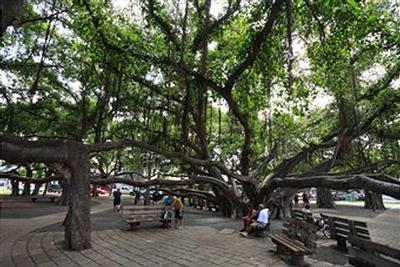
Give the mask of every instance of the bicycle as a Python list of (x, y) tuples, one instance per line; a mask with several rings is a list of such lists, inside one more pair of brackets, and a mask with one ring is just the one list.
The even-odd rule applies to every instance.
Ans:
[(317, 218), (315, 224), (319, 227), (319, 231), (321, 231), (326, 238), (331, 238), (331, 233), (329, 224), (327, 220), (325, 219), (324, 218), (322, 214), (320, 213), (321, 218)]

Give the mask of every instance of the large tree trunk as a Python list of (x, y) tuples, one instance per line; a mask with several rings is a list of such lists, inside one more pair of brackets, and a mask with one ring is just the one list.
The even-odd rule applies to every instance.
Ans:
[(22, 11), (23, 0), (4, 0), (0, 1), (0, 36), (1, 36), (8, 26), (12, 25), (15, 21), (20, 15)]
[(63, 206), (67, 206), (69, 204), (69, 200), (71, 196), (70, 183), (69, 185), (68, 180), (66, 180), (62, 182), (62, 185), (63, 189), (60, 197), (57, 202), (57, 205)]
[(43, 184), (38, 183), (36, 185), (35, 183), (34, 191), (33, 189), (32, 195), (38, 195), (39, 194), (39, 190), (42, 185)]
[(11, 196), (18, 196), (19, 194), (19, 181), (15, 180), (11, 180), (11, 184), (12, 188)]
[(92, 185), (91, 194), (92, 197), (98, 197), (99, 195), (97, 190), (98, 186), (96, 185)]
[(69, 208), (67, 217), (65, 223), (65, 248), (73, 250), (83, 250), (91, 247), (91, 235), (90, 212), (90, 200), (89, 195), (90, 191), (89, 182), (89, 167), (88, 154), (85, 147), (81, 146), (80, 149), (77, 149), (73, 156), (73, 161), (68, 164), (71, 169), (70, 194)]
[(322, 188), (317, 188), (317, 206), (318, 208), (335, 209), (335, 204), (333, 199), (331, 190), (330, 189)]
[(370, 209), (374, 210), (379, 209), (385, 209), (384, 203), (383, 202), (382, 195), (371, 192), (367, 190), (365, 190), (365, 202), (364, 206), (366, 209)]
[(0, 135), (0, 158), (10, 162), (28, 163), (33, 162), (43, 162), (47, 164), (51, 164), (60, 165), (71, 172), (70, 178), (65, 177), (70, 182), (70, 189), (69, 214), (65, 224), (65, 248), (73, 250), (82, 250), (90, 247), (91, 237), (90, 233), (91, 229), (90, 220), (89, 177), (89, 164), (88, 147), (84, 144), (73, 141), (63, 140), (27, 141), (11, 137)]
[[(30, 184), (29, 182), (25, 182), (24, 185), (24, 187), (22, 195), (30, 195)], [(28, 165), (26, 165), (26, 176), (30, 178), (34, 177), (33, 176), (33, 172), (30, 166)]]
[(28, 182), (25, 182), (24, 184), (24, 188), (22, 194), (23, 195), (30, 195), (30, 185), (32, 185)]

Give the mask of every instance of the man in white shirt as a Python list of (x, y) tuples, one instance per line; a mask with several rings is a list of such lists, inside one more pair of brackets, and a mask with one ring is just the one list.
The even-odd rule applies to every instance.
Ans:
[(264, 207), (264, 205), (263, 204), (259, 204), (258, 209), (257, 218), (256, 216), (256, 221), (250, 224), (247, 228), (245, 232), (241, 232), (241, 235), (245, 237), (247, 237), (249, 233), (250, 234), (255, 231), (259, 231), (268, 230), (269, 222), (269, 209)]

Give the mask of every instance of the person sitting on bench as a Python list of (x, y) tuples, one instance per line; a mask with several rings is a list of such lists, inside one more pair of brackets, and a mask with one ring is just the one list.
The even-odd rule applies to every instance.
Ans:
[(255, 221), (250, 224), (247, 228), (246, 231), (239, 233), (243, 236), (246, 237), (253, 232), (258, 231), (262, 231), (266, 229), (268, 229), (269, 223), (269, 209), (264, 207), (264, 205), (263, 204), (259, 204), (258, 209), (258, 215)]
[(246, 231), (246, 230), (251, 223), (251, 222), (257, 218), (257, 213), (256, 209), (253, 208), (251, 203), (247, 203), (247, 207), (246, 214), (242, 219), (243, 219), (243, 228), (239, 231), (242, 232)]

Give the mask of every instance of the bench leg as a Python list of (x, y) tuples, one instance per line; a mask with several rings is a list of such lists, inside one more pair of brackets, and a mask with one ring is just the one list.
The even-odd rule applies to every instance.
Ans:
[(139, 223), (130, 223), (130, 230), (132, 231), (136, 231), (137, 229), (137, 225), (139, 225)]
[(346, 239), (342, 238), (338, 238), (337, 241), (337, 249), (340, 251), (345, 252), (349, 251), (347, 249), (347, 244)]
[(53, 197), (51, 197), (50, 200), (52, 202), (54, 202), (55, 198)]
[(285, 253), (285, 249), (284, 246), (283, 246), (279, 244), (277, 244), (277, 253), (280, 254), (284, 254)]
[(291, 255), (292, 260), (295, 265), (298, 266), (303, 266), (304, 264), (304, 255)]

